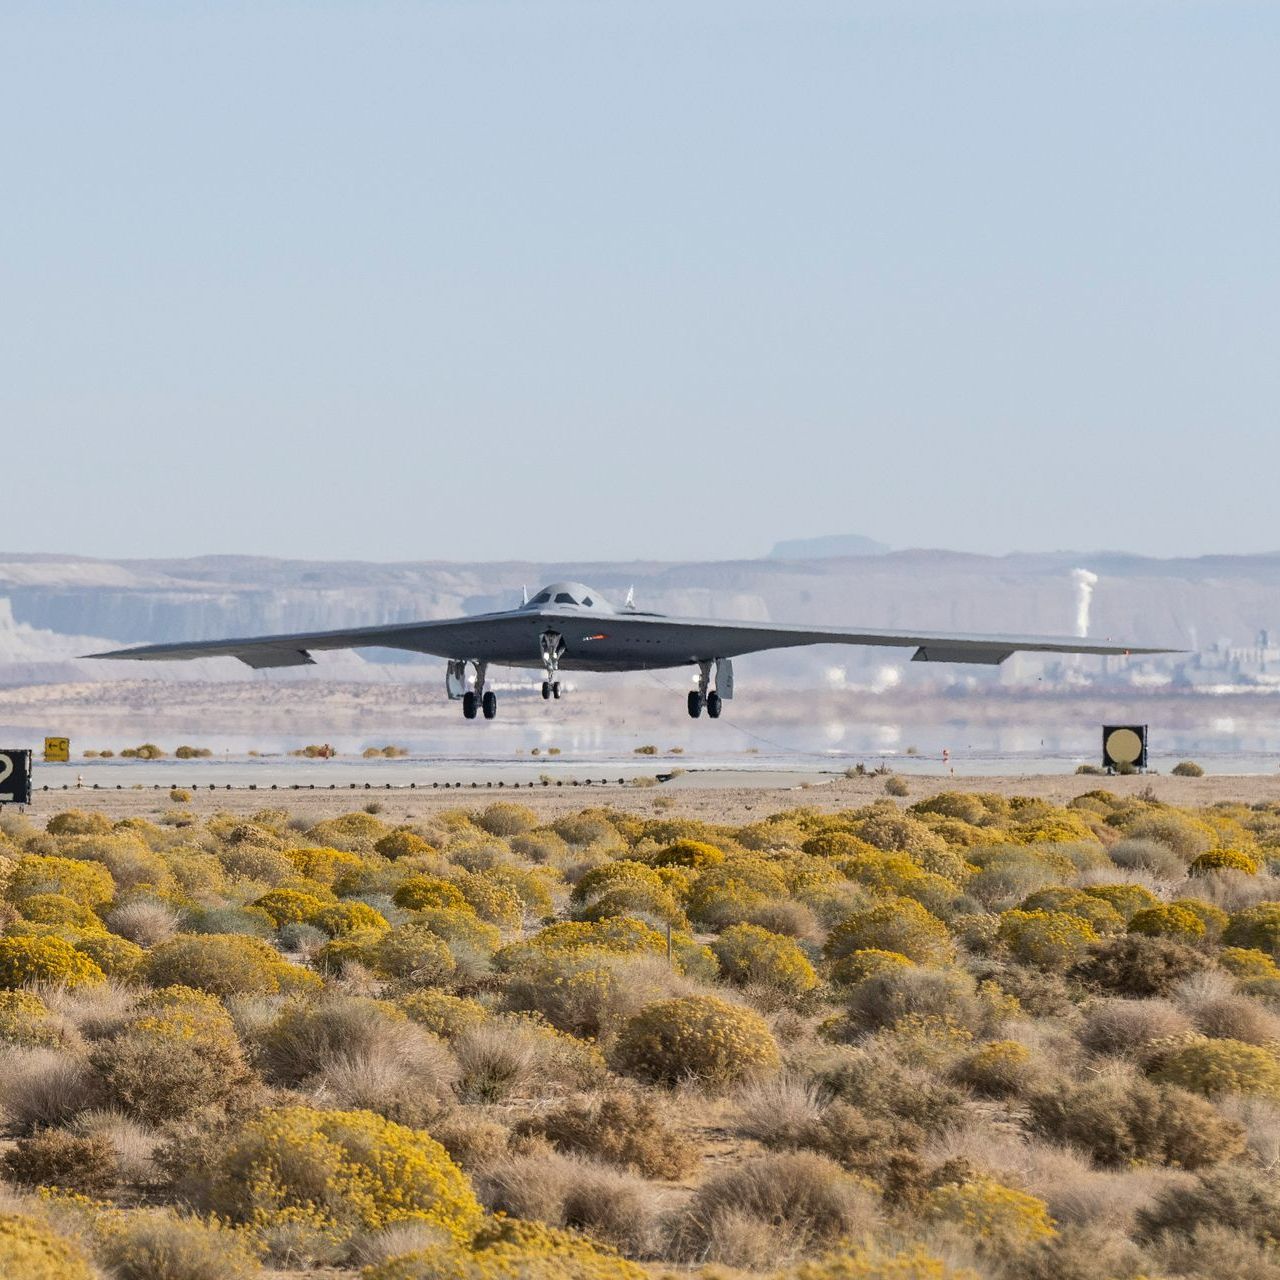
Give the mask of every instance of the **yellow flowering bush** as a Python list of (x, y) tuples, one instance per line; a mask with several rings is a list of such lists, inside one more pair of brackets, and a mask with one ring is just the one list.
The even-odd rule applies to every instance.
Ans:
[(1200, 941), (1205, 936), (1205, 924), (1199, 915), (1187, 907), (1176, 903), (1161, 903), (1154, 906), (1142, 908), (1133, 914), (1128, 925), (1128, 931), (1153, 936), (1165, 936), (1191, 943)]
[(260, 939), (238, 934), (187, 934), (176, 937), (155, 947), (149, 954), (144, 968), (147, 979), (156, 986), (184, 985), (220, 996), (273, 994), (283, 990), (306, 989), (317, 985), (315, 975), (285, 962), (271, 946)]
[(13, 1280), (95, 1280), (95, 1272), (85, 1254), (75, 1243), (56, 1234), (49, 1225), (25, 1214), (0, 1212), (0, 1274)]
[(1196, 857), (1190, 864), (1191, 875), (1202, 875), (1221, 870), (1233, 870), (1248, 875), (1257, 875), (1259, 868), (1258, 860), (1246, 853), (1233, 849), (1212, 849)]
[(1233, 947), (1257, 949), (1272, 957), (1280, 957), (1280, 902), (1263, 902), (1234, 913), (1222, 935), (1223, 943)]
[(231, 1139), (210, 1174), (209, 1197), (213, 1208), (233, 1221), (261, 1227), (299, 1213), (343, 1236), (406, 1222), (423, 1222), (463, 1245), (471, 1241), (482, 1222), (482, 1212), (468, 1181), (443, 1148), (428, 1133), (391, 1122), (368, 1111), (347, 1112), (293, 1106), (270, 1109), (244, 1125)]
[(305, 923), (319, 929), (331, 937), (345, 937), (361, 931), (382, 931), (392, 927), (381, 912), (363, 902), (345, 900), (323, 906), (306, 917)]
[(407, 828), (397, 828), (376, 841), (373, 846), (375, 852), (384, 857), (393, 860), (406, 857), (433, 857), (437, 851), (430, 843), (417, 833)]
[(1098, 884), (1085, 887), (1083, 892), (1110, 905), (1126, 922), (1140, 909), (1159, 905), (1159, 901), (1153, 893), (1143, 886), (1135, 884)]
[(473, 911), (459, 886), (438, 876), (415, 875), (402, 882), (393, 895), (394, 904), (407, 910), (418, 910), (426, 908), (438, 908), (454, 910)]
[(109, 902), (115, 895), (116, 887), (109, 871), (99, 863), (56, 856), (24, 855), (18, 861), (9, 876), (7, 890), (10, 900), (20, 905), (25, 899), (38, 894), (59, 894), (89, 907)]
[(923, 1246), (912, 1246), (894, 1252), (868, 1242), (853, 1248), (843, 1248), (814, 1261), (805, 1262), (776, 1276), (774, 1280), (979, 1280), (978, 1274), (970, 1268), (955, 1268), (927, 1251)]
[(333, 848), (309, 846), (286, 848), (283, 852), (299, 874), (309, 880), (332, 887), (341, 876), (360, 872), (365, 864), (358, 855)]
[(1083, 957), (1091, 942), (1097, 941), (1098, 935), (1090, 924), (1080, 917), (1059, 912), (1010, 910), (1001, 914), (998, 936), (1019, 962), (1046, 969), (1065, 969)]
[(679, 839), (653, 853), (648, 859), (649, 863), (655, 867), (678, 866), (701, 870), (719, 865), (725, 861), (725, 853), (712, 844), (692, 839)]
[(914, 967), (914, 962), (900, 953), (881, 949), (861, 949), (850, 952), (831, 966), (830, 980), (840, 986), (852, 986), (886, 970), (901, 969)]
[(411, 1020), (447, 1041), (481, 1024), (490, 1016), (488, 1010), (476, 1000), (424, 987), (398, 999), (397, 1005)]
[(1011, 1253), (1054, 1237), (1056, 1232), (1044, 1201), (987, 1178), (976, 1178), (969, 1181), (941, 1186), (926, 1197), (921, 1211), (926, 1220), (954, 1225), (960, 1229), (962, 1236), (983, 1251), (998, 1255)]
[(254, 900), (253, 905), (268, 914), (276, 926), (292, 923), (301, 923), (324, 908), (326, 902), (315, 895), (288, 888), (276, 888)]
[(27, 1046), (56, 1045), (62, 1040), (62, 1033), (50, 1017), (49, 1011), (43, 1000), (33, 992), (22, 990), (0, 990), (0, 1043)]
[(134, 983), (142, 970), (147, 954), (142, 947), (124, 938), (102, 931), (89, 931), (80, 934), (73, 943), (75, 950), (90, 959), (108, 977), (126, 985)]
[(900, 898), (880, 903), (873, 907), (852, 913), (833, 929), (825, 945), (825, 952), (829, 959), (838, 960), (854, 951), (875, 950), (895, 952), (919, 964), (934, 965), (951, 963), (955, 956), (954, 944), (943, 922), (914, 900)]
[(1242, 947), (1224, 947), (1217, 954), (1218, 964), (1238, 978), (1247, 979), (1257, 978), (1272, 979), (1280, 978), (1280, 968), (1271, 956), (1260, 950)]
[(17, 937), (0, 935), (0, 988), (16, 988), (39, 982), (72, 987), (104, 981), (105, 975), (100, 967), (65, 940), (56, 936)]
[(374, 816), (360, 812), (353, 812), (317, 822), (306, 834), (308, 839), (319, 845), (349, 852), (370, 853), (374, 851), (377, 841), (389, 833), (387, 827)]
[(54, 893), (38, 893), (30, 896), (22, 901), (20, 909), (23, 919), (35, 923), (64, 926), (77, 930), (103, 930), (102, 920), (87, 906), (62, 894)]
[(1180, 1044), (1159, 1055), (1157, 1068), (1151, 1073), (1154, 1079), (1212, 1097), (1234, 1094), (1260, 1095), (1280, 1100), (1280, 1063), (1274, 1053), (1265, 1048), (1231, 1039), (1196, 1038), (1187, 1043)]
[(818, 980), (814, 968), (795, 941), (754, 925), (740, 924), (726, 930), (710, 945), (726, 978), (737, 985), (758, 984), (792, 995), (798, 995), (815, 988)]
[(701, 996), (658, 1001), (644, 1007), (624, 1024), (614, 1048), (614, 1063), (620, 1070), (652, 1083), (674, 1084), (687, 1077), (713, 1087), (722, 1087), (742, 1078), (776, 1071), (780, 1064), (779, 1049), (766, 1023), (758, 1014), (715, 997)]
[(1020, 905), (1020, 909), (1026, 911), (1049, 911), (1078, 916), (1088, 922), (1098, 934), (1115, 933), (1124, 928), (1124, 920), (1118, 911), (1106, 901), (1077, 889), (1054, 885), (1031, 894)]

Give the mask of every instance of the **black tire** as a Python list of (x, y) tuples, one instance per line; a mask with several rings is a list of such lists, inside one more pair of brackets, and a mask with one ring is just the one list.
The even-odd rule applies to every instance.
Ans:
[(688, 707), (688, 714), (693, 718), (699, 718), (703, 708), (703, 700), (701, 694), (696, 690), (689, 690), (687, 703)]
[(560, 682), (556, 681), (551, 685), (553, 697), (558, 700), (561, 696), (561, 687)]
[(467, 691), (463, 693), (462, 702), (462, 708), (464, 717), (470, 720), (475, 719), (477, 714), (477, 706), (478, 700), (475, 691)]
[(720, 717), (722, 709), (722, 700), (720, 695), (716, 692), (712, 691), (707, 695), (706, 704), (707, 713), (709, 717), (714, 719)]
[(497, 701), (496, 694), (492, 691), (486, 691), (483, 695), (481, 702), (484, 718), (487, 720), (492, 720), (496, 717), (497, 709)]
[(552, 695), (551, 684), (549, 681), (543, 681), (541, 687), (541, 695), (544, 700), (550, 699)]

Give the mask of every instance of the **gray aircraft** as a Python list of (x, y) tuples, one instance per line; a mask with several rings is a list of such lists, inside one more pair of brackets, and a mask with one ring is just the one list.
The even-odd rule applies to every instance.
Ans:
[(103, 659), (178, 660), (231, 655), (255, 669), (311, 665), (313, 650), (382, 647), (430, 654), (447, 659), (446, 689), (450, 699), (460, 700), (466, 719), (496, 717), (497, 693), (485, 686), (490, 665), (543, 670), (542, 698), (560, 698), (560, 671), (622, 672), (697, 666), (698, 686), (688, 692), (688, 715), (720, 717), (724, 701), (733, 697), (733, 658), (760, 651), (801, 646), (836, 644), (914, 648), (913, 661), (997, 665), (1017, 651), (1103, 655), (1148, 654), (1168, 651), (1070, 638), (913, 633), (828, 627), (784, 627), (769, 623), (675, 618), (636, 609), (630, 592), (623, 607), (615, 608), (593, 589), (576, 582), (558, 582), (542, 589), (515, 609), (467, 617), (318, 632), (143, 646), (91, 655)]

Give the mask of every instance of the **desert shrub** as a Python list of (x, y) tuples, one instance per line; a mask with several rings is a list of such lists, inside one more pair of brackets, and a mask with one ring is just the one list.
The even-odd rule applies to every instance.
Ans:
[(451, 1046), (460, 1068), (459, 1095), (467, 1102), (497, 1102), (535, 1083), (543, 1093), (563, 1085), (580, 1088), (596, 1085), (604, 1074), (604, 1062), (597, 1048), (524, 1016), (502, 1015), (457, 1035)]
[(1142, 997), (1166, 995), (1185, 979), (1207, 967), (1208, 961), (1197, 950), (1171, 939), (1135, 934), (1125, 934), (1099, 943), (1073, 968), (1072, 975), (1087, 985), (1104, 992), (1122, 996)]
[(1260, 1047), (1229, 1039), (1201, 1038), (1177, 1045), (1162, 1055), (1152, 1074), (1154, 1078), (1212, 1098), (1232, 1094), (1255, 1094), (1280, 1099), (1280, 1066), (1274, 1054)]
[(1187, 816), (1170, 810), (1143, 814), (1127, 824), (1125, 834), (1131, 838), (1154, 840), (1174, 851), (1186, 863), (1213, 847), (1216, 842), (1214, 831), (1205, 824)]
[(1238, 871), (1246, 875), (1256, 875), (1259, 869), (1258, 861), (1248, 854), (1238, 850), (1226, 849), (1214, 849), (1206, 852), (1195, 858), (1190, 865), (1190, 874), (1195, 875), (1203, 875), (1222, 870)]
[(1245, 908), (1233, 914), (1222, 936), (1224, 944), (1234, 947), (1256, 949), (1274, 958), (1280, 958), (1280, 902), (1263, 902), (1254, 906)]
[(416, 875), (404, 880), (394, 892), (393, 900), (396, 905), (407, 910), (420, 910), (426, 908), (438, 908), (458, 910), (471, 910), (461, 889), (455, 884), (438, 876)]
[(1124, 839), (1109, 847), (1107, 853), (1113, 864), (1124, 869), (1144, 871), (1158, 879), (1169, 880), (1180, 880), (1186, 875), (1186, 862), (1164, 844), (1151, 840)]
[(1175, 764), (1171, 770), (1171, 775), (1183, 777), (1202, 777), (1204, 773), (1204, 768), (1194, 761), (1186, 760)]
[(62, 1124), (89, 1106), (93, 1093), (93, 1080), (82, 1058), (51, 1048), (8, 1049), (0, 1059), (0, 1110), (10, 1131), (25, 1135), (43, 1127)]
[(896, 797), (906, 797), (909, 793), (910, 789), (906, 779), (898, 775), (891, 775), (886, 778), (884, 787), (886, 794)]
[(732, 1266), (756, 1268), (841, 1239), (863, 1237), (877, 1225), (879, 1217), (874, 1194), (830, 1159), (811, 1152), (774, 1153), (747, 1161), (712, 1176), (697, 1188), (690, 1203), (676, 1224), (673, 1246), (676, 1256), (719, 1261)]
[(363, 1280), (478, 1280), (481, 1276), (518, 1277), (523, 1280), (647, 1280), (648, 1271), (572, 1231), (507, 1217), (496, 1217), (486, 1224), (476, 1236), (472, 1249), (432, 1245), (429, 1249), (400, 1254), (366, 1270)]
[(456, 958), (464, 951), (487, 958), (493, 955), (501, 945), (501, 933), (495, 926), (479, 920), (472, 911), (440, 908), (425, 908), (409, 916), (408, 924), (426, 929), (445, 941)]
[(499, 1213), (541, 1220), (552, 1226), (578, 1229), (607, 1245), (642, 1254), (652, 1252), (655, 1241), (657, 1199), (650, 1185), (619, 1168), (545, 1149), (514, 1154), (485, 1169), (478, 1181), (482, 1202)]
[(598, 1097), (573, 1099), (562, 1106), (517, 1125), (517, 1134), (544, 1137), (563, 1152), (579, 1154), (623, 1167), (649, 1178), (680, 1179), (696, 1165), (698, 1153), (695, 1144), (669, 1124), (654, 1100), (641, 1092), (615, 1090)]
[(1179, 1009), (1162, 998), (1141, 999), (1111, 999), (1099, 1001), (1088, 1007), (1079, 1035), (1082, 1044), (1092, 1052), (1143, 1059), (1153, 1045), (1187, 1035), (1193, 1030), (1191, 1020)]
[(111, 1144), (101, 1137), (78, 1136), (59, 1129), (45, 1129), (28, 1138), (19, 1139), (0, 1159), (0, 1168), (9, 1181), (27, 1188), (56, 1187), (90, 1196), (99, 1196), (113, 1189), (118, 1179), (118, 1168)]
[(306, 923), (331, 937), (345, 937), (360, 931), (387, 929), (391, 927), (385, 916), (373, 907), (361, 901), (340, 901), (325, 905), (307, 917)]
[(409, 1019), (435, 1035), (447, 1040), (482, 1024), (489, 1015), (487, 1009), (478, 1001), (427, 988), (412, 991), (398, 1000), (397, 1005)]
[(758, 984), (795, 996), (813, 989), (817, 984), (817, 975), (801, 948), (791, 939), (783, 937), (751, 924), (730, 926), (711, 946), (726, 978), (739, 985)]
[(310, 893), (288, 888), (276, 888), (256, 899), (252, 905), (268, 914), (277, 927), (289, 923), (300, 923), (306, 921), (326, 905), (324, 900)]
[[(898, 1249), (871, 1241), (865, 1241), (852, 1248), (841, 1248), (819, 1259), (802, 1263), (778, 1276), (776, 1280), (975, 1280), (977, 1274), (967, 1267), (956, 1269), (918, 1244)], [(1078, 1280), (1073, 1276), (1065, 1276), (1059, 1271), (1055, 1280)]]
[(486, 807), (474, 820), (477, 826), (492, 835), (502, 837), (514, 836), (531, 830), (538, 825), (537, 815), (527, 806), (509, 802), (495, 802)]
[(57, 836), (72, 835), (107, 834), (111, 831), (111, 822), (104, 814), (73, 810), (52, 814), (45, 828), (49, 834)]
[(1217, 940), (1229, 922), (1229, 914), (1216, 905), (1197, 898), (1178, 898), (1172, 904), (1193, 913), (1204, 926), (1206, 940)]
[(18, 861), (9, 876), (7, 890), (8, 897), (17, 904), (36, 894), (59, 894), (89, 907), (108, 902), (114, 897), (116, 889), (110, 873), (105, 866), (97, 863), (56, 856), (24, 855)]
[(519, 896), (511, 886), (485, 873), (468, 873), (461, 874), (458, 884), (466, 904), (480, 919), (505, 930), (517, 930), (523, 921), (524, 907)]
[(921, 967), (888, 966), (850, 989), (846, 995), (846, 1005), (851, 1021), (859, 1028), (890, 1027), (904, 1018), (938, 1018), (970, 1030), (979, 1029), (988, 1018), (987, 1010), (975, 995), (975, 980), (963, 969), (938, 970)]
[(391, 860), (407, 857), (430, 857), (438, 851), (419, 834), (408, 828), (397, 828), (374, 842), (373, 848), (376, 853)]
[(295, 1106), (269, 1109), (245, 1124), (232, 1137), (210, 1174), (207, 1193), (211, 1208), (232, 1220), (263, 1228), (275, 1222), (302, 1219), (342, 1240), (358, 1230), (376, 1230), (397, 1222), (422, 1221), (461, 1243), (471, 1239), (481, 1222), (480, 1208), (467, 1181), (440, 1144), (423, 1131), (411, 1129), (366, 1112), (327, 1111)]
[(1234, 947), (1223, 947), (1216, 956), (1219, 965), (1238, 978), (1246, 979), (1255, 978), (1280, 978), (1280, 969), (1270, 955), (1254, 948)]
[(289, 860), (297, 875), (311, 881), (333, 887), (340, 877), (359, 874), (367, 864), (357, 855), (336, 849), (321, 847), (289, 847), (283, 850), (284, 856)]
[(314, 976), (287, 963), (264, 941), (243, 934), (180, 935), (157, 946), (149, 953), (145, 967), (145, 976), (154, 986), (187, 986), (219, 996), (273, 994), (284, 988), (307, 988), (315, 985)]
[(652, 1083), (674, 1084), (688, 1077), (710, 1087), (723, 1087), (745, 1077), (772, 1072), (780, 1065), (778, 1047), (766, 1023), (757, 1014), (714, 997), (692, 997), (658, 1001), (640, 1010), (623, 1025), (614, 1049), (614, 1059), (620, 1070)]
[(184, 1216), (166, 1208), (135, 1210), (120, 1217), (104, 1235), (100, 1254), (115, 1280), (249, 1280), (263, 1274), (255, 1252), (243, 1233), (211, 1219)]
[(56, 1234), (48, 1224), (26, 1215), (12, 1212), (0, 1212), (0, 1274), (24, 1280), (94, 1280), (95, 1273), (86, 1255), (77, 1244)]
[(1158, 905), (1159, 901), (1153, 893), (1143, 885), (1130, 883), (1101, 883), (1088, 885), (1083, 889), (1084, 893), (1108, 904), (1127, 922), (1140, 909)]
[(656, 867), (677, 866), (703, 870), (720, 865), (725, 861), (725, 854), (717, 847), (708, 843), (691, 839), (680, 839), (654, 852), (648, 859), (649, 863)]
[(1181, 1088), (1157, 1084), (1139, 1077), (1100, 1075), (1078, 1083), (1061, 1083), (1032, 1097), (1029, 1102), (1030, 1121), (1035, 1131), (1052, 1140), (1080, 1148), (1102, 1165), (1121, 1168), (1134, 1164), (1164, 1164), (1193, 1170), (1234, 1158), (1244, 1150), (1244, 1133), (1240, 1126), (1224, 1117), (1211, 1103)]
[(1203, 939), (1206, 931), (1204, 922), (1198, 914), (1187, 907), (1176, 903), (1162, 903), (1157, 905), (1140, 909), (1131, 918), (1128, 925), (1129, 932), (1161, 937), (1169, 937), (1187, 943), (1194, 943)]
[(620, 954), (666, 954), (666, 942), (663, 935), (641, 921), (617, 917), (593, 922), (561, 922), (547, 926), (522, 943), (509, 944), (495, 958), (495, 966), (503, 971), (514, 971), (526, 964), (531, 956), (574, 952), (588, 949), (608, 951)]
[(787, 895), (786, 882), (776, 869), (761, 858), (750, 856), (734, 858), (702, 872), (692, 886), (687, 896), (685, 906), (690, 919), (708, 929), (716, 929), (742, 921), (750, 912)]
[(1098, 935), (1088, 921), (1078, 916), (1052, 911), (1033, 911), (1011, 910), (1001, 914), (998, 936), (1020, 962), (1052, 970), (1064, 970), (1082, 957), (1091, 943), (1096, 941)]
[(84, 932), (74, 943), (75, 949), (94, 963), (109, 979), (128, 985), (137, 977), (147, 956), (144, 949), (125, 939), (99, 930)]
[(33, 983), (49, 983), (57, 985), (74, 986), (104, 981), (105, 974), (93, 961), (62, 938), (51, 935), (38, 936), (0, 936), (0, 988), (16, 988)]
[(204, 1107), (222, 1104), (243, 1093), (251, 1078), (234, 1026), (217, 999), (189, 988), (174, 987), (154, 992), (137, 1005), (137, 1015), (117, 1034), (94, 1045), (89, 1056), (107, 1100), (143, 1122), (154, 1123), (180, 1118), (196, 1098)]
[(22, 918), (30, 922), (60, 926), (83, 930), (101, 930), (103, 926), (100, 918), (88, 906), (59, 893), (37, 893), (24, 899), (20, 909)]
[(924, 1219), (937, 1223), (953, 1225), (963, 1231), (964, 1237), (981, 1251), (998, 1256), (1012, 1254), (1053, 1237), (1056, 1233), (1043, 1201), (988, 1178), (976, 1178), (968, 1181), (941, 1186), (928, 1195), (921, 1208)]
[(166, 903), (138, 898), (115, 907), (105, 915), (104, 923), (110, 931), (144, 948), (151, 947), (172, 937), (177, 931), (179, 920), (177, 911)]
[(1277, 1241), (1277, 1224), (1280, 1220), (1280, 1189), (1272, 1176), (1238, 1165), (1228, 1165), (1204, 1172), (1193, 1184), (1175, 1183), (1164, 1188), (1150, 1207), (1138, 1211), (1137, 1222), (1140, 1236), (1151, 1242), (1164, 1235), (1189, 1236), (1205, 1226), (1219, 1226), (1243, 1233), (1263, 1245), (1274, 1246)]
[(959, 1060), (951, 1070), (951, 1079), (984, 1097), (1001, 1098), (1021, 1094), (1036, 1077), (1036, 1067), (1029, 1050), (1019, 1042), (1010, 1040), (994, 1040), (985, 1043)]
[(1124, 926), (1124, 921), (1118, 912), (1108, 903), (1081, 890), (1060, 886), (1055, 886), (1040, 890), (1028, 896), (1020, 905), (1020, 909), (1027, 911), (1037, 910), (1063, 913), (1080, 917), (1092, 926), (1099, 935), (1119, 932)]
[[(413, 923), (377, 933), (359, 948), (359, 959), (380, 975), (421, 986), (438, 985), (452, 976), (457, 966), (449, 945), (440, 937), (424, 925)], [(358, 941), (359, 934), (350, 941)]]
[(911, 968), (915, 963), (897, 952), (875, 949), (862, 949), (849, 952), (831, 966), (830, 981), (839, 985), (855, 985), (888, 969)]
[(375, 1058), (390, 1059), (414, 1077), (418, 1091), (425, 1096), (443, 1097), (457, 1073), (448, 1054), (429, 1032), (407, 1019), (404, 1013), (391, 1004), (363, 997), (327, 994), (313, 1003), (296, 1002), (288, 1005), (258, 1036), (259, 1060), (267, 1079), (283, 1085), (295, 1085), (345, 1060), (358, 1064)]
[(373, 851), (377, 841), (387, 834), (387, 827), (374, 816), (359, 812), (355, 812), (320, 821), (307, 831), (307, 838), (318, 845), (356, 853), (369, 853)]
[(35, 993), (23, 990), (0, 990), (0, 1043), (25, 1047), (56, 1046), (63, 1040), (64, 1034), (45, 1004)]
[(955, 948), (944, 924), (919, 904), (910, 899), (897, 899), (854, 913), (841, 922), (830, 934), (824, 950), (829, 959), (838, 960), (854, 951), (865, 950), (881, 950), (895, 952), (921, 964), (948, 964), (955, 958)]

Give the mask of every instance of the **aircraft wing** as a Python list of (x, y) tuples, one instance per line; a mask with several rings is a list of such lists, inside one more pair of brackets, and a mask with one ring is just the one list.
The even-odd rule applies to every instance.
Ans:
[(854, 630), (832, 627), (785, 628), (768, 623), (751, 623), (655, 618), (651, 625), (670, 629), (672, 638), (687, 643), (691, 661), (733, 657), (762, 650), (829, 644), (915, 648), (912, 660), (996, 665), (1018, 651), (1100, 655), (1150, 654), (1174, 652), (1168, 649), (1148, 648), (1070, 637), (987, 635), (879, 630)]
[(169, 661), (231, 656), (256, 669), (314, 665), (311, 651), (376, 647), (395, 648), (450, 658), (466, 651), (479, 629), (503, 615), (483, 615), (472, 617), (427, 621), (328, 631), (293, 633), (270, 636), (146, 645), (88, 655), (96, 659)]

